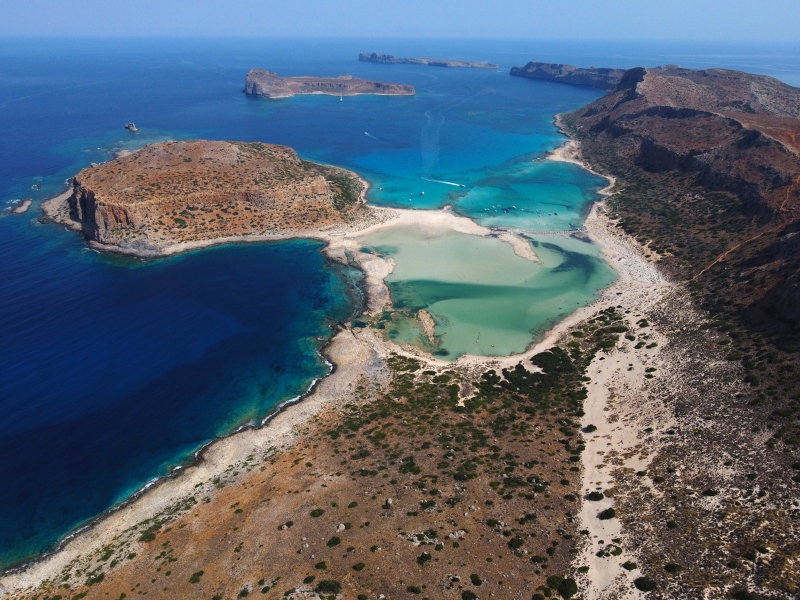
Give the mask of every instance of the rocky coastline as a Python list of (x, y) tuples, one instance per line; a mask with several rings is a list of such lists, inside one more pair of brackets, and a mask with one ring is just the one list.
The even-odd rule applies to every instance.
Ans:
[(151, 258), (224, 243), (285, 239), (291, 237), (319, 237), (332, 228), (371, 219), (370, 209), (365, 206), (366, 182), (352, 172), (299, 159), (291, 148), (267, 144), (193, 140), (152, 144), (132, 153), (83, 170), (71, 179), (71, 190), (43, 204), (44, 213), (50, 219), (81, 232), (89, 244), (96, 249), (146, 258)]
[(437, 67), (454, 68), (475, 68), (496, 69), (500, 67), (496, 64), (487, 62), (480, 62), (462, 61), (446, 59), (424, 58), (404, 58), (389, 54), (370, 53), (362, 52), (359, 55), (359, 61), (381, 64), (401, 64), (424, 65)]
[(349, 75), (332, 78), (311, 77), (307, 76), (297, 77), (280, 77), (275, 73), (261, 69), (251, 69), (246, 76), (244, 92), (249, 96), (272, 99), (288, 98), (300, 94), (318, 94), (338, 96), (350, 96), (366, 94), (379, 95), (409, 96), (416, 94), (413, 85), (391, 83), (355, 78)]
[[(496, 359), (466, 356), (451, 364), (395, 345), (367, 326), (340, 330), (325, 352), (336, 368), (312, 393), (261, 429), (247, 429), (209, 445), (196, 462), (76, 537), (64, 550), (2, 579), (0, 593), (15, 600), (70, 593), (88, 599), (167, 591), (179, 597), (243, 597), (258, 591), (286, 596), (400, 597), (419, 594), (500, 598), (529, 597), (648, 598), (790, 598), (798, 596), (798, 515), (798, 351), (791, 302), (775, 310), (769, 294), (796, 286), (800, 174), (796, 149), (800, 91), (765, 77), (720, 70), (697, 71), (668, 67), (625, 71), (608, 95), (555, 121), (572, 140), (549, 157), (583, 164), (609, 178), (603, 201), (592, 206), (585, 228), (620, 277), (593, 305), (577, 311), (524, 354)], [(380, 282), (391, 266), (363, 252), (346, 219), (329, 229), (328, 257), (354, 261), (367, 274), (369, 313), (380, 314), (389, 299)], [(486, 236), (483, 228), (445, 211), (386, 211), (367, 230), (423, 221)], [(72, 190), (76, 211), (89, 194)], [(74, 186), (95, 191), (80, 174)]]
[(606, 91), (614, 90), (620, 82), (625, 71), (621, 69), (607, 68), (581, 68), (570, 65), (538, 62), (530, 62), (522, 67), (513, 67), (510, 71), (510, 75), (538, 80), (593, 87)]

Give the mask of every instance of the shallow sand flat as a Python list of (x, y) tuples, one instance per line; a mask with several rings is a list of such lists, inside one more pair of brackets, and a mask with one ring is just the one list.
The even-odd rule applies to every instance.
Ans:
[[(550, 242), (542, 250), (548, 259), (534, 262), (521, 256), (499, 238), (472, 236), (442, 229), (418, 226), (394, 228), (360, 238), (365, 246), (381, 256), (389, 257), (397, 263), (387, 280), (396, 308), (427, 309), (434, 317), (441, 346), (452, 358), (467, 352), (487, 356), (520, 353), (531, 343), (532, 331), (540, 329), (585, 301), (607, 284), (613, 274), (597, 261), (571, 253), (562, 253), (557, 245)], [(569, 266), (584, 259), (586, 264)]]
[[(362, 370), (374, 368), (375, 361), (393, 351), (408, 353), (370, 330), (355, 334), (345, 331), (338, 332), (324, 354), (338, 366), (334, 373), (320, 382), (312, 394), (299, 403), (288, 407), (260, 430), (247, 429), (210, 444), (196, 465), (180, 471), (178, 475), (162, 481), (118, 510), (100, 519), (91, 530), (77, 535), (64, 549), (37, 562), (26, 570), (5, 575), (0, 582), (0, 592), (10, 593), (55, 577), (75, 558), (102, 546), (123, 530), (162, 511), (178, 499), (192, 493), (195, 485), (223, 473), (228, 465), (255, 451), (275, 446), (281, 448), (291, 444), (297, 427), (311, 419), (324, 407), (344, 400)], [(636, 303), (650, 299), (655, 301), (671, 287), (641, 255), (631, 240), (622, 239), (596, 206), (586, 226), (609, 259), (614, 262), (619, 278), (593, 305), (579, 310), (553, 329), (544, 340), (523, 354), (499, 358), (468, 356), (459, 359), (455, 364), (466, 369), (512, 366), (550, 347), (571, 327), (603, 308), (619, 304)], [(598, 562), (597, 569), (590, 570), (589, 597), (605, 597), (603, 590), (620, 575), (617, 562)], [(613, 443), (633, 443), (635, 432), (618, 423), (612, 426), (597, 418), (592, 419), (598, 430), (595, 436), (589, 436), (589, 443), (607, 443), (608, 430), (614, 430)], [(597, 385), (591, 385), (585, 412), (593, 417), (603, 411), (608, 392), (599, 378)], [(596, 455), (588, 450), (583, 453), (587, 475), (585, 481), (606, 481), (602, 478), (594, 479)], [(451, 364), (428, 356), (424, 359), (433, 366)], [(632, 381), (641, 373), (623, 371), (619, 375)]]

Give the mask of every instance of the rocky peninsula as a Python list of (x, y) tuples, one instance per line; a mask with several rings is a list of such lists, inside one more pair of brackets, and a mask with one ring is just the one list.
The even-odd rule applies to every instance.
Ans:
[(193, 140), (178, 142), (172, 141), (149, 145), (136, 152), (83, 170), (74, 177), (70, 192), (44, 204), (45, 213), (53, 219), (80, 231), (92, 245), (107, 250), (146, 257), (170, 254), (180, 250), (228, 241), (277, 238), (316, 232), (358, 218), (367, 210), (362, 199), (367, 186), (358, 176), (343, 169), (313, 163), (301, 159), (289, 147), (258, 143)]
[(273, 99), (290, 97), (300, 94), (320, 94), (340, 96), (351, 96), (364, 94), (409, 96), (416, 94), (413, 86), (405, 84), (390, 83), (354, 78), (349, 75), (332, 78), (311, 77), (307, 76), (297, 77), (280, 77), (276, 73), (260, 69), (251, 69), (246, 76), (245, 91), (246, 95)]
[(523, 67), (513, 67), (510, 72), (511, 76), (525, 77), (533, 79), (593, 87), (608, 91), (613, 90), (619, 84), (624, 73), (624, 69), (604, 68), (581, 68), (570, 65), (538, 62), (529, 62)]
[(404, 64), (423, 65), (441, 67), (468, 68), (481, 68), (496, 69), (500, 67), (496, 64), (485, 62), (475, 62), (444, 59), (424, 58), (404, 58), (389, 54), (368, 53), (364, 52), (359, 54), (359, 61), (364, 62), (369, 62), (381, 64)]

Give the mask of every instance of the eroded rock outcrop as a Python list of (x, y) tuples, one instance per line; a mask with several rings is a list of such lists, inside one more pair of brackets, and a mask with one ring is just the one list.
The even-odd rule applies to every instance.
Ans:
[(621, 69), (605, 68), (581, 68), (570, 65), (538, 62), (530, 62), (523, 67), (512, 67), (510, 75), (533, 79), (558, 82), (576, 85), (581, 85), (593, 87), (608, 91), (616, 88), (619, 84), (625, 71)]

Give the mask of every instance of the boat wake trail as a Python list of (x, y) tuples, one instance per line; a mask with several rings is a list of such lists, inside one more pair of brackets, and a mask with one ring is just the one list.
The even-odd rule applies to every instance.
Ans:
[(452, 186), (464, 188), (466, 186), (465, 185), (453, 182), (445, 181), (443, 180), (431, 179), (424, 176), (420, 178), (426, 181), (438, 183)]
[(426, 111), (425, 114), (427, 120), (421, 132), (420, 139), (422, 163), (422, 172), (426, 174), (432, 173), (439, 159), (440, 141), (440, 130), (445, 119), (441, 111), (437, 110), (435, 111)]
[(375, 140), (380, 141), (377, 137), (373, 135), (366, 131), (363, 133), (368, 137)]

